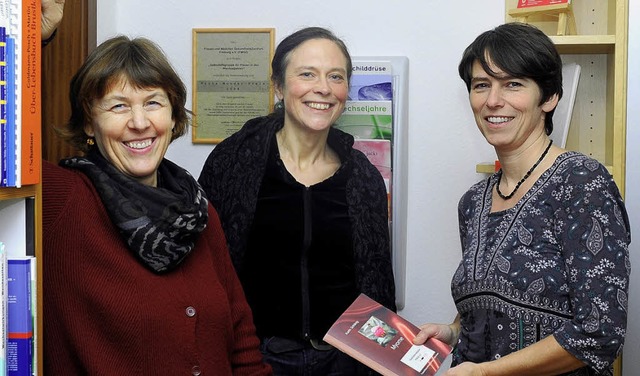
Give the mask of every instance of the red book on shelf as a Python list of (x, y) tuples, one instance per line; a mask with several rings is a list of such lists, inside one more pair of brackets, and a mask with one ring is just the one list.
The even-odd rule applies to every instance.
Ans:
[(412, 341), (419, 332), (419, 328), (397, 314), (361, 293), (360, 295), (338, 319), (329, 330), (323, 339), (330, 344), (384, 376), (413, 375), (433, 376), (451, 351), (450, 346), (438, 340), (431, 339), (423, 345), (415, 346)]
[(518, 3), (517, 8), (524, 8), (549, 5), (564, 4), (570, 3), (570, 0), (518, 0)]
[(22, 29), (21, 43), (22, 55), (21, 60), (22, 94), (21, 117), (21, 185), (38, 184), (40, 180), (41, 156), (41, 4), (40, 0), (22, 0)]

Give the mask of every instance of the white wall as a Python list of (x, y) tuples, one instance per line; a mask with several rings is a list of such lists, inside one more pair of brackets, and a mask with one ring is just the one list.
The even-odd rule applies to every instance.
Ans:
[[(353, 56), (400, 55), (409, 57), (409, 104), (408, 183), (407, 274), (406, 305), (401, 314), (415, 323), (430, 321), (448, 322), (456, 315), (449, 289), (450, 279), (457, 265), (460, 251), (457, 230), (457, 201), (470, 185), (483, 177), (475, 173), (475, 163), (494, 160), (493, 149), (488, 146), (477, 130), (468, 105), (465, 87), (457, 74), (457, 65), (463, 49), (481, 32), (502, 23), (504, 19), (504, 0), (462, 1), (427, 0), (396, 2), (385, 0), (326, 0), (322, 2), (303, 0), (274, 0), (267, 2), (256, 0), (230, 2), (219, 0), (202, 1), (198, 0), (97, 0), (97, 37), (99, 42), (115, 34), (150, 37), (161, 45), (190, 89), (191, 85), (191, 28), (241, 27), (246, 28), (275, 27), (277, 42), (300, 27), (314, 25), (328, 27), (344, 39)], [(640, 237), (640, 207), (639, 158), (630, 151), (638, 149), (640, 142), (638, 94), (640, 17), (639, 3), (631, 0), (630, 57), (635, 62), (629, 65), (629, 129), (627, 199), (636, 235)], [(190, 135), (175, 142), (169, 149), (168, 158), (185, 167), (197, 177), (203, 162), (211, 149), (212, 145), (192, 145)], [(631, 376), (634, 371), (640, 369), (640, 324), (630, 318), (628, 344), (625, 348), (625, 376)], [(636, 290), (640, 280), (637, 269), (632, 279), (631, 312), (640, 312), (640, 304)], [(633, 260), (637, 265), (638, 249), (633, 246)]]
[[(190, 89), (192, 84), (191, 76), (192, 28), (240, 27), (245, 28), (275, 27), (276, 42), (301, 27), (313, 25), (328, 27), (345, 40), (353, 56), (401, 55), (409, 58), (409, 154), (407, 272), (406, 304), (402, 314), (414, 322), (438, 321), (449, 322), (456, 314), (448, 287), (460, 253), (457, 231), (457, 201), (470, 185), (482, 177), (475, 173), (475, 163), (494, 160), (493, 149), (488, 146), (477, 130), (468, 105), (466, 90), (457, 73), (457, 65), (463, 50), (479, 33), (504, 22), (504, 0), (464, 2), (465, 12), (460, 11), (461, 3), (457, 1), (428, 1), (394, 2), (386, 0), (326, 0), (321, 3), (305, 0), (239, 1), (230, 6), (228, 1), (173, 0), (157, 1), (97, 0), (97, 39), (101, 41), (115, 34), (150, 37), (161, 45)], [(168, 158), (185, 167), (197, 177), (213, 145), (192, 145), (190, 135), (173, 143), (169, 149)]]
[(628, 327), (623, 359), (623, 375), (630, 376), (638, 374), (640, 367), (640, 321), (637, 320), (640, 310), (640, 241), (637, 241), (640, 237), (640, 151), (640, 98), (640, 2), (631, 0), (629, 6), (628, 72), (627, 131), (626, 182), (625, 196), (627, 208), (631, 223), (632, 241), (630, 250), (633, 271), (630, 280), (629, 314)]

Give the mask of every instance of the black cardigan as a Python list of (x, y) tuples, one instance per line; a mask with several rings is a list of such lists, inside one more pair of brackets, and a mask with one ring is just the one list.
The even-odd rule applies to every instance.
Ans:
[[(234, 265), (238, 271), (241, 271), (249, 231), (253, 220), (259, 191), (266, 167), (270, 143), (275, 134), (283, 125), (282, 119), (271, 115), (250, 120), (237, 132), (224, 140), (216, 146), (207, 159), (198, 180), (220, 217)], [(353, 231), (353, 236), (356, 282), (359, 291), (395, 311), (395, 287), (391, 259), (386, 188), (381, 175), (363, 153), (353, 148), (353, 136), (331, 127), (327, 141), (332, 149), (338, 153), (344, 163), (352, 163), (352, 174), (347, 181), (347, 197), (348, 211)]]

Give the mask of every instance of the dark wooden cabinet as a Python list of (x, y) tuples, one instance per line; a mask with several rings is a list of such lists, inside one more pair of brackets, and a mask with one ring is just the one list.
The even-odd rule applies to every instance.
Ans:
[(90, 27), (96, 27), (91, 20), (96, 18), (90, 13), (95, 11), (95, 7), (91, 5), (91, 0), (67, 0), (65, 4), (64, 16), (54, 39), (42, 49), (42, 158), (56, 164), (60, 159), (79, 153), (56, 135), (54, 128), (63, 126), (68, 120), (71, 112), (69, 102), (69, 84), (72, 77), (83, 62), (92, 46), (95, 46), (95, 40), (89, 40), (96, 33), (90, 33)]

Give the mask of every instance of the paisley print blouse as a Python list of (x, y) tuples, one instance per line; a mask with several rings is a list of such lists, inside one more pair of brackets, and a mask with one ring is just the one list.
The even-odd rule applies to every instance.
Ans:
[(452, 292), (461, 320), (461, 333), (454, 355), (454, 365), (466, 361), (480, 362), (496, 359), (534, 343), (552, 334), (560, 345), (588, 366), (571, 375), (609, 374), (612, 369), (612, 363), (622, 348), (626, 330), (628, 285), (630, 266), (628, 247), (630, 240), (628, 218), (619, 191), (608, 171), (598, 161), (576, 152), (564, 152), (512, 209), (492, 213), (492, 188), (496, 184), (499, 172), (473, 186), (459, 201), (459, 223), (463, 257), (452, 281)]

